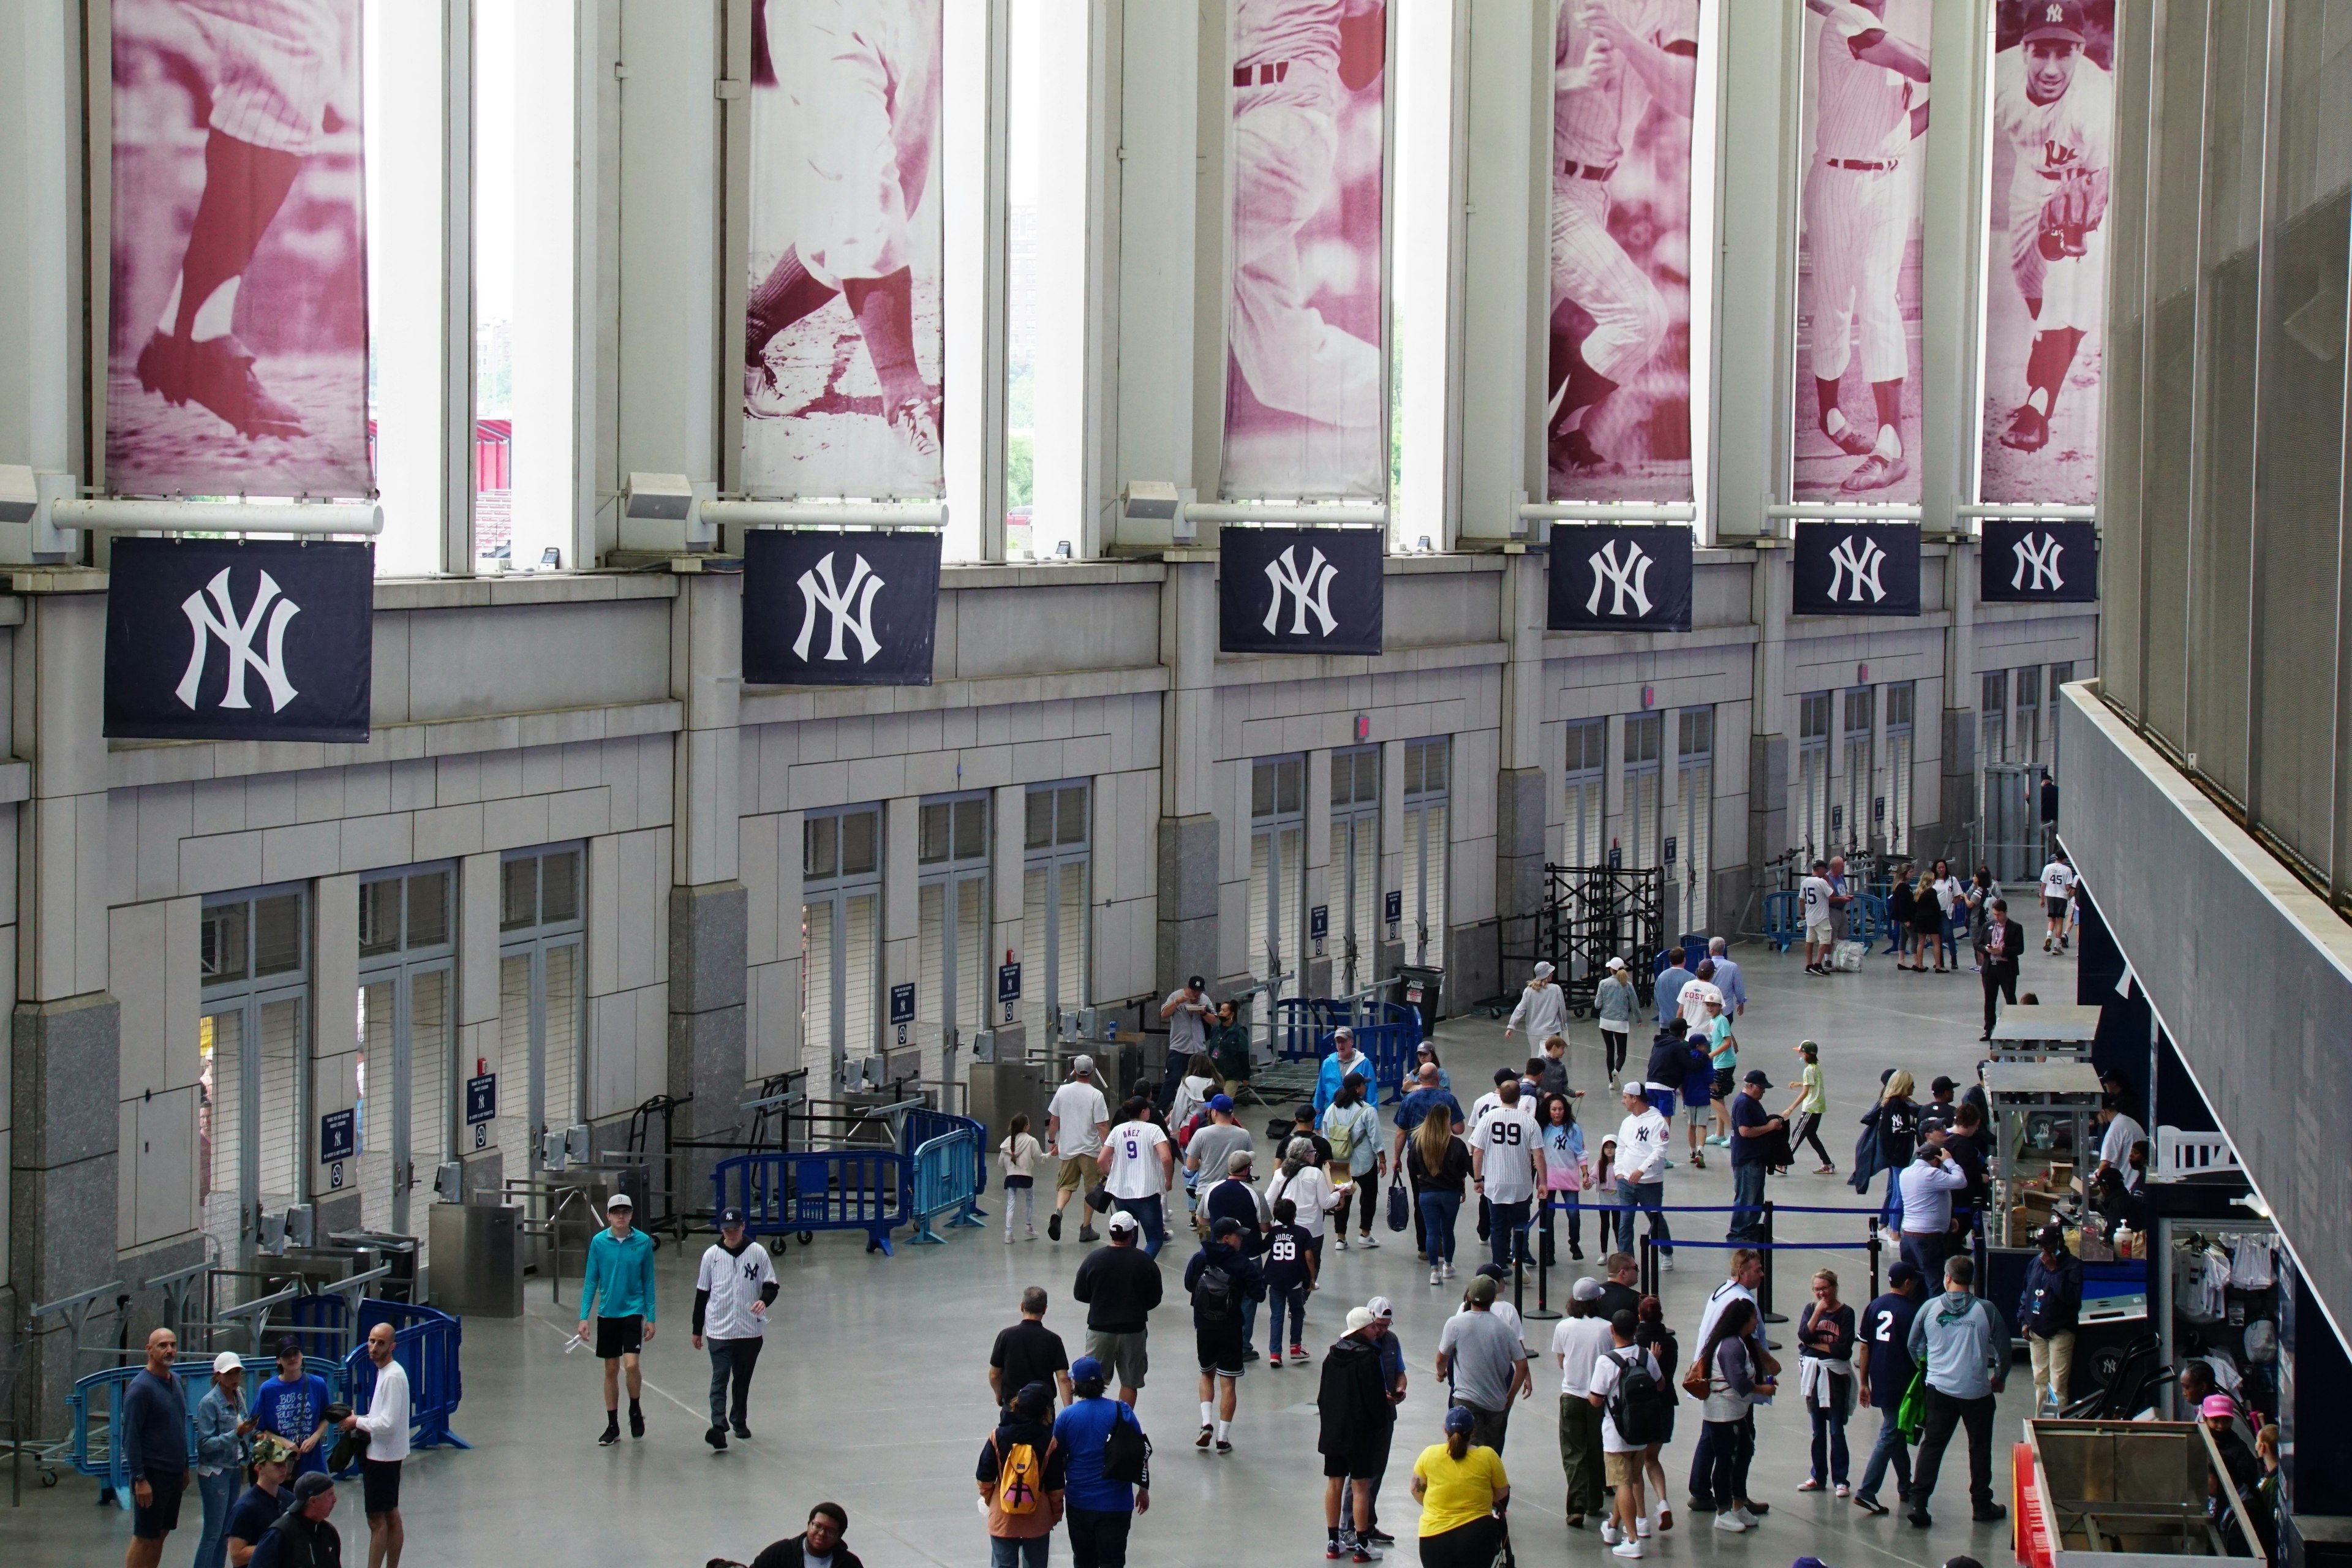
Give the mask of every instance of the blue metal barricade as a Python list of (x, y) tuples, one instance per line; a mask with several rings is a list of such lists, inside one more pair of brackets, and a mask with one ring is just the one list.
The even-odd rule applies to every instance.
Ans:
[(1292, 1061), (1313, 1058), (1328, 1050), (1328, 1032), (1332, 1026), (1328, 1020), (1328, 1004), (1312, 999), (1294, 997), (1275, 1001), (1269, 1025), (1271, 1043), (1278, 1059)]
[(1773, 945), (1777, 952), (1785, 952), (1791, 944), (1801, 937), (1801, 895), (1794, 891), (1781, 890), (1767, 893), (1763, 899), (1765, 939)]
[(1849, 921), (1849, 938), (1862, 942), (1866, 949), (1888, 930), (1886, 898), (1877, 894), (1865, 892), (1856, 895), (1852, 903)]
[(1371, 1060), (1374, 1083), (1388, 1088), (1384, 1103), (1395, 1103), (1402, 1099), (1402, 1082), (1413, 1063), (1421, 1035), (1417, 1022), (1410, 1024), (1391, 1022), (1357, 1026), (1355, 1033), (1357, 1047)]
[(899, 1152), (912, 1158), (922, 1145), (962, 1129), (969, 1129), (974, 1134), (971, 1188), (975, 1194), (985, 1191), (989, 1131), (975, 1119), (919, 1108), (905, 1112), (900, 1122)]
[(912, 1216), (917, 1226), (912, 1244), (940, 1245), (945, 1240), (932, 1230), (931, 1220), (941, 1214), (954, 1213), (950, 1226), (979, 1226), (982, 1223), (976, 1203), (977, 1183), (975, 1174), (982, 1163), (980, 1125), (967, 1119), (953, 1118), (961, 1124), (920, 1144), (911, 1156)]
[(761, 1237), (822, 1230), (865, 1230), (868, 1249), (891, 1254), (890, 1231), (909, 1221), (912, 1189), (909, 1156), (891, 1150), (850, 1149), (846, 1150), (738, 1155), (719, 1162), (712, 1173), (716, 1208), (740, 1207), (746, 1214), (748, 1234)]
[[(451, 1431), (447, 1422), (462, 1399), (461, 1355), (462, 1324), (457, 1317), (432, 1308), (370, 1299), (360, 1302), (359, 1331), (362, 1336), (381, 1321), (394, 1328), (394, 1358), (409, 1377), (411, 1444), (414, 1447), (452, 1447), (467, 1449), (472, 1446)], [(344, 1384), (354, 1411), (368, 1408), (378, 1373), (363, 1342), (352, 1350), (343, 1363)]]
[[(107, 1500), (128, 1510), (131, 1506), (131, 1479), (114, 1435), (120, 1428), (125, 1395), (131, 1381), (144, 1369), (141, 1364), (105, 1369), (78, 1379), (67, 1401), (71, 1430), (67, 1459), (78, 1473), (100, 1479)], [(210, 1386), (212, 1356), (182, 1357), (173, 1366), (191, 1417), (184, 1435), (191, 1467), (194, 1453), (194, 1411)], [(345, 1368), (335, 1360), (306, 1355), (303, 1370), (326, 1379), (331, 1400), (346, 1400)], [(277, 1363), (270, 1356), (240, 1357), (245, 1372), (247, 1401), (260, 1382), (276, 1374)]]

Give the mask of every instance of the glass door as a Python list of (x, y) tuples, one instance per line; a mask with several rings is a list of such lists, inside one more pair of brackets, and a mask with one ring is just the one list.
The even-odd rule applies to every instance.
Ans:
[(1403, 797), (1403, 864), (1402, 880), (1405, 913), (1412, 932), (1406, 942), (1411, 963), (1444, 967), (1447, 925), (1447, 879), (1450, 862), (1450, 738), (1434, 738), (1406, 742)]
[(952, 1079), (953, 1050), (983, 1026), (993, 994), (988, 976), (990, 830), (989, 797), (985, 793), (922, 801), (919, 813), (918, 952), (916, 1040), (926, 1055), (924, 1076)]
[(1379, 751), (1376, 746), (1334, 752), (1331, 761), (1329, 842), (1329, 894), (1334, 929), (1332, 951), (1339, 994), (1349, 994), (1373, 983), (1379, 913)]
[[(500, 1149), (509, 1152), (509, 1174), (519, 1167), (535, 1174), (546, 1167), (546, 1136), (561, 1134), (586, 1118), (580, 1072), (583, 1011), (583, 854), (576, 847), (511, 852), (501, 866), (500, 958), (500, 1033), (496, 1123)], [(511, 1152), (525, 1151), (519, 1163)]]
[(803, 818), (803, 1064), (820, 1058), (829, 1064), (835, 1087), (844, 1087), (862, 1076), (866, 1058), (878, 1051), (882, 1025), (879, 1006), (881, 951), (881, 823), (879, 807), (871, 805), (810, 814)]
[(1295, 963), (1304, 929), (1304, 821), (1305, 761), (1304, 756), (1255, 761), (1252, 772), (1252, 816), (1247, 964), (1270, 998), (1279, 998), (1296, 972), (1284, 966)]
[(1715, 710), (1709, 708), (1682, 710), (1678, 714), (1678, 797), (1675, 806), (1678, 837), (1676, 864), (1671, 868), (1682, 893), (1678, 932), (1706, 933), (1711, 912), (1712, 750)]
[(358, 1145), (363, 1225), (420, 1238), (413, 1195), (421, 1184), (429, 1190), (435, 1165), (454, 1155), (454, 869), (446, 866), (394, 873), (362, 882), (360, 890), (359, 1086)]
[(1090, 783), (1080, 781), (1030, 786), (1024, 799), (1024, 825), (1022, 1018), (1042, 1024), (1049, 1035), (1057, 1034), (1063, 1013), (1085, 1005), (1088, 969), (1090, 871)]
[(224, 1263), (241, 1265), (259, 1240), (261, 1214), (302, 1201), (307, 1194), (305, 1124), (307, 1109), (307, 889), (295, 889), (226, 895), (206, 903), (200, 917), (201, 1012), (199, 1017), (199, 1178), (203, 1226)]

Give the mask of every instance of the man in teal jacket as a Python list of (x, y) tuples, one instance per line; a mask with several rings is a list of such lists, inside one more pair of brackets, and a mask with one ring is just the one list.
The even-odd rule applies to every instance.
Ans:
[(599, 1439), (600, 1446), (612, 1446), (619, 1440), (617, 1406), (620, 1373), (626, 1369), (631, 1437), (643, 1438), (641, 1349), (655, 1335), (656, 1293), (651, 1237), (634, 1229), (633, 1202), (626, 1194), (615, 1194), (605, 1205), (610, 1227), (598, 1233), (589, 1245), (582, 1286), (579, 1339), (589, 1341), (593, 1316), (595, 1353), (603, 1364), (606, 1426)]

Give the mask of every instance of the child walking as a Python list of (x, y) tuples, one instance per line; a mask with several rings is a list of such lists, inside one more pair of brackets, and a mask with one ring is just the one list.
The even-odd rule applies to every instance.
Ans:
[(1009, 1245), (1013, 1242), (1014, 1209), (1020, 1207), (1028, 1240), (1036, 1240), (1034, 1210), (1034, 1163), (1043, 1152), (1041, 1142), (1028, 1132), (1029, 1119), (1024, 1112), (1012, 1117), (1007, 1136), (999, 1149), (1005, 1193), (1005, 1242)]

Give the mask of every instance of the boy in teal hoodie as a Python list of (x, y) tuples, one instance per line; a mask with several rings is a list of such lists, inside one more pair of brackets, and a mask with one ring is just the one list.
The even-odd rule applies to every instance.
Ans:
[(607, 1423), (598, 1443), (609, 1447), (619, 1441), (618, 1400), (620, 1373), (626, 1369), (631, 1437), (643, 1438), (641, 1349), (655, 1335), (656, 1293), (651, 1237), (633, 1228), (633, 1203), (626, 1194), (615, 1194), (605, 1205), (610, 1227), (595, 1235), (588, 1248), (581, 1292), (580, 1339), (589, 1341), (593, 1316), (595, 1354), (602, 1361)]

